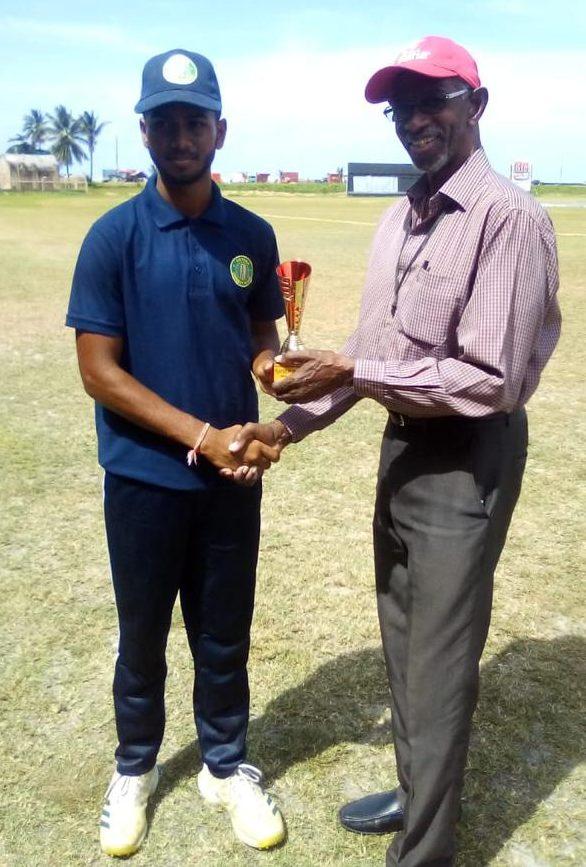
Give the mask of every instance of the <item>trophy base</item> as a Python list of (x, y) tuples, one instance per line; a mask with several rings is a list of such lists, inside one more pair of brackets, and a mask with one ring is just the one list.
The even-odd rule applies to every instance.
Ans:
[(273, 382), (276, 382), (285, 378), (295, 371), (293, 368), (288, 368), (278, 363), (274, 363), (273, 370)]
[[(290, 332), (286, 338), (280, 350), (280, 354), (290, 351), (299, 351), (304, 349), (303, 345), (300, 341), (298, 335), (294, 332)], [(273, 369), (273, 382), (281, 380), (285, 378), (294, 372), (294, 368), (289, 368), (276, 362), (275, 361)]]

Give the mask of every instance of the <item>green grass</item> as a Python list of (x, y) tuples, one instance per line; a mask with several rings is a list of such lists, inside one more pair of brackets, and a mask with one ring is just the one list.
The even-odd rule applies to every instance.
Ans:
[[(99, 852), (96, 827), (104, 790), (111, 772), (114, 735), (110, 690), (117, 631), (101, 517), (101, 475), (96, 463), (92, 408), (80, 386), (71, 333), (62, 326), (75, 254), (91, 221), (131, 192), (109, 187), (86, 195), (18, 194), (0, 197), (0, 297), (3, 314), (0, 450), (2, 458), (0, 651), (4, 672), (0, 689), (1, 763), (0, 865), (11, 867), (65, 867), (109, 863)], [(256, 853), (234, 844), (225, 816), (209, 812), (198, 799), (194, 777), (199, 761), (190, 709), (191, 664), (178, 612), (169, 641), (168, 724), (161, 757), (164, 773), (147, 844), (131, 863), (150, 867), (270, 865), (292, 867), (383, 865), (388, 838), (350, 836), (336, 826), (336, 809), (344, 800), (394, 783), (386, 686), (374, 602), (370, 526), (378, 447), (385, 414), (374, 402), (364, 401), (331, 428), (288, 450), (266, 479), (261, 557), (250, 667), (253, 712), (249, 741), (250, 760), (263, 767), (288, 820), (289, 841), (274, 853)], [(551, 211), (559, 237), (565, 322), (562, 342), (530, 407), (532, 445), (524, 489), (497, 576), (493, 624), (483, 664), (483, 682), (466, 783), (459, 866), (554, 867), (586, 864), (586, 846), (581, 831), (583, 724), (580, 698), (585, 645), (580, 593), (584, 550), (585, 343), (584, 210), (568, 208)], [(315, 268), (303, 327), (307, 344), (337, 348), (354, 323), (373, 226), (389, 201), (340, 197), (230, 194), (274, 223), (282, 257), (306, 258)], [(278, 408), (263, 396), (262, 416), (270, 419)]]
[(345, 184), (341, 183), (335, 183), (331, 184), (306, 181), (295, 183), (222, 183), (220, 186), (225, 193), (246, 192), (268, 192), (289, 194), (312, 193), (319, 195), (337, 193), (345, 193)]
[(582, 197), (586, 196), (586, 184), (556, 184), (542, 183), (533, 185), (532, 190), (535, 195), (540, 198), (546, 198), (551, 194), (563, 196), (569, 199), (576, 197)]

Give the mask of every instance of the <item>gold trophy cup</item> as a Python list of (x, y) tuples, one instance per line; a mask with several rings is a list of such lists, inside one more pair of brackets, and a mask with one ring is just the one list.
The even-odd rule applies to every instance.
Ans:
[[(311, 272), (311, 265), (298, 260), (289, 260), (278, 265), (276, 271), (285, 304), (285, 313), (288, 332), (279, 352), (295, 351), (304, 349), (299, 337), (299, 331), (309, 284)], [(274, 363), (273, 381), (278, 381), (292, 373), (292, 369), (276, 363)]]

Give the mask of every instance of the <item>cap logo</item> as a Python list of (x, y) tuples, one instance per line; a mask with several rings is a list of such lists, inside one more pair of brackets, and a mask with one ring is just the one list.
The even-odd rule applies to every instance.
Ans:
[(235, 284), (242, 288), (247, 288), (252, 283), (254, 271), (252, 261), (245, 255), (238, 255), (231, 260), (230, 267), (230, 274)]
[(424, 60), (429, 57), (431, 52), (414, 47), (415, 48), (408, 48), (400, 52), (396, 59), (395, 63), (398, 64), (418, 60)]
[(188, 85), (193, 83), (197, 78), (198, 72), (195, 64), (188, 56), (181, 54), (174, 54), (166, 60), (163, 66), (162, 73), (165, 80), (171, 84)]

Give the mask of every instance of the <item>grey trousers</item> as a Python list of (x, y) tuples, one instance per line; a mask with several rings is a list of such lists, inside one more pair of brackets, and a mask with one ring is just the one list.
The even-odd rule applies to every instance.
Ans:
[(436, 419), (422, 425), (399, 427), (389, 422), (382, 443), (374, 522), (374, 548), (379, 619), (391, 693), (392, 723), (399, 782), (404, 797), (405, 829), (395, 836), (387, 854), (387, 865), (406, 867), (447, 867), (455, 862), (455, 834), (472, 717), (477, 702), (480, 658), (486, 641), (492, 606), (493, 574), (498, 561), (521, 486), (527, 451), (527, 423), (524, 409), (508, 415), (500, 414), (483, 419)]

